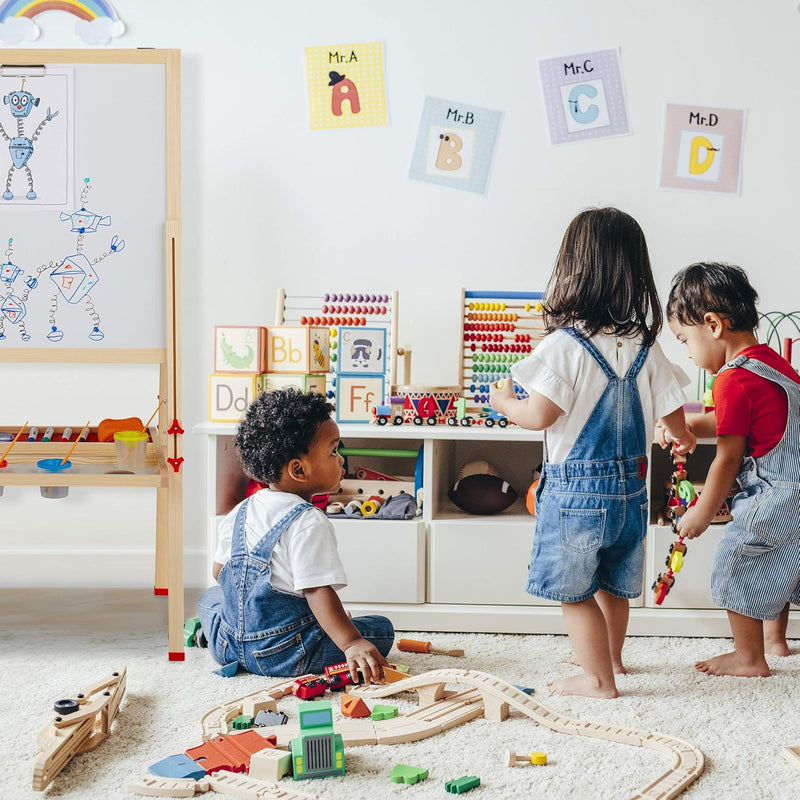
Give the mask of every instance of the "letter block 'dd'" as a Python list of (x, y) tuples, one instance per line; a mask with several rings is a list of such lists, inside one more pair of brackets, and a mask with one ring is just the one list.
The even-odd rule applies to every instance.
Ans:
[(330, 368), (330, 330), (324, 327), (269, 326), (267, 330), (267, 356), (266, 373), (297, 373), (307, 374), (328, 372)]
[(239, 422), (243, 417), (248, 406), (255, 397), (258, 390), (258, 381), (260, 376), (247, 374), (230, 374), (212, 373), (209, 378), (209, 420), (213, 422)]

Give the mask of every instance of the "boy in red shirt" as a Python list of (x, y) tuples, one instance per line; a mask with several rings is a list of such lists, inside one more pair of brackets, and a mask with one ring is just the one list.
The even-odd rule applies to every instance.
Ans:
[(675, 275), (667, 305), (669, 328), (687, 347), (687, 355), (700, 367), (717, 375), (713, 386), (714, 414), (693, 415), (686, 421), (697, 438), (717, 436), (717, 452), (698, 502), (679, 519), (678, 532), (690, 540), (704, 533), (736, 478), (741, 490), (732, 501), (733, 520), (727, 524), (714, 556), (712, 575), (712, 601), (727, 609), (734, 640), (734, 651), (695, 664), (698, 670), (716, 675), (767, 676), (771, 673), (763, 654), (789, 655), (786, 639), (789, 605), (800, 601), (800, 378), (789, 363), (768, 346), (758, 343), (754, 332), (758, 324), (757, 294), (740, 267), (716, 263), (696, 263)]

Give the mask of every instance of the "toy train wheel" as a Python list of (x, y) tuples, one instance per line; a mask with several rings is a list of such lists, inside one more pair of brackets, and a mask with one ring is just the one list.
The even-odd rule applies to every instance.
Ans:
[(465, 417), (461, 419), (460, 424), (465, 427), (469, 427), (472, 423), (472, 421), (470, 417)]
[(435, 416), (431, 416), (427, 418), (426, 423), (429, 425), (435, 425), (437, 424), (437, 420)]
[(54, 707), (54, 711), (58, 714), (64, 716), (77, 712), (79, 710), (80, 706), (78, 701), (74, 699), (62, 699), (55, 702)]
[(484, 422), (484, 425), (489, 428), (493, 427), (495, 425), (495, 421), (491, 418), (487, 418)]
[(498, 421), (498, 423), (499, 427), (503, 428), (507, 427), (508, 423), (508, 419), (502, 419)]
[(447, 424), (451, 426), (455, 426), (458, 424), (458, 420), (454, 417), (449, 417), (447, 420)]
[(403, 417), (400, 415), (394, 416), (393, 423), (395, 426), (403, 424)]
[(387, 418), (385, 417), (378, 417), (377, 421), (379, 426), (385, 426), (387, 423)]
[(418, 426), (423, 424), (423, 418), (419, 416), (415, 416), (413, 419), (413, 423)]

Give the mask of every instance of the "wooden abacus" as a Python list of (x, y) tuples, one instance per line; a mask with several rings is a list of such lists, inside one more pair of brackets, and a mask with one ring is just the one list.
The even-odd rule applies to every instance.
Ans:
[(469, 291), (461, 289), (461, 320), (459, 366), (459, 381), (465, 401), (465, 413), (479, 417), (489, 402), (489, 385), (495, 381), (508, 377), (512, 364), (528, 356), (545, 334), (541, 306), (542, 292)]

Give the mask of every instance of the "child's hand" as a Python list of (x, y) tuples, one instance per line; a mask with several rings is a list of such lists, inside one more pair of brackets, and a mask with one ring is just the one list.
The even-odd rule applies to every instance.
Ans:
[(384, 683), (382, 666), (389, 664), (377, 648), (370, 642), (362, 638), (349, 645), (344, 651), (346, 660), (350, 669), (350, 675), (354, 682), (359, 683), (359, 669), (363, 677), (364, 683)]
[(694, 507), (690, 507), (684, 514), (680, 516), (676, 524), (676, 529), (678, 534), (688, 539), (693, 539), (698, 537), (707, 530), (711, 520), (705, 519), (699, 511)]
[(687, 425), (683, 435), (679, 437), (674, 436), (665, 428), (666, 437), (671, 441), (673, 451), (682, 455), (694, 452), (696, 447), (697, 437)]
[(493, 409), (507, 416), (506, 408), (508, 403), (514, 400), (515, 397), (513, 385), (513, 381), (509, 378), (500, 381), (491, 383), (489, 388), (490, 396), (490, 403)]

